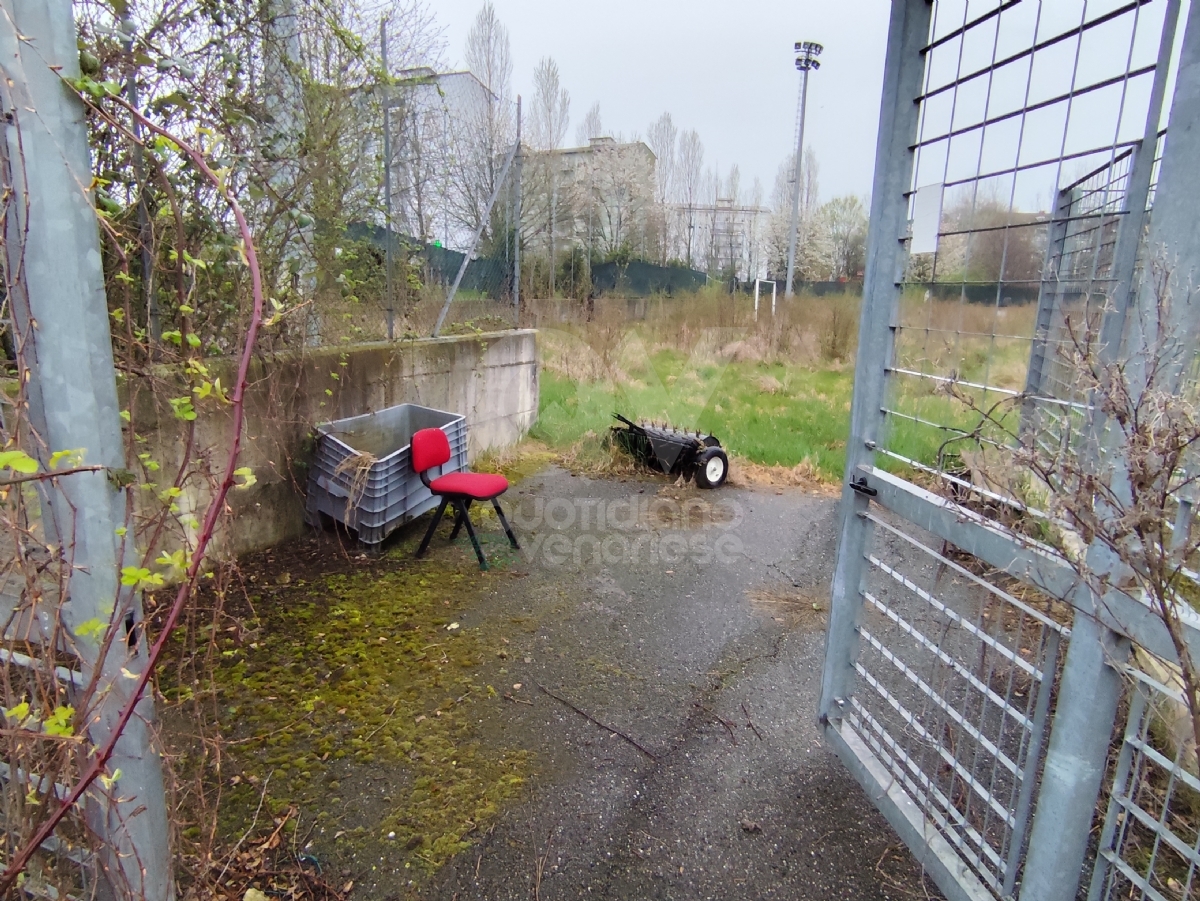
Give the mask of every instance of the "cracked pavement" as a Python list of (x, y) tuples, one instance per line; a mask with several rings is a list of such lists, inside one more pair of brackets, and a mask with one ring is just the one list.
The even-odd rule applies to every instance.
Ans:
[[(471, 899), (888, 899), (937, 897), (937, 892), (849, 774), (819, 739), (815, 719), (836, 529), (837, 500), (790, 489), (725, 487), (707, 492), (653, 478), (610, 480), (583, 478), (552, 466), (510, 490), (505, 500), (524, 550), (508, 551), (493, 519), (484, 526), (485, 549), (505, 577), (482, 604), (462, 614), (464, 629), (488, 617), (507, 616), (513, 624), (510, 651), (483, 675), (514, 700), (480, 710), (480, 735), (535, 751), (537, 766), (521, 800), (509, 803), (494, 824), (432, 879), (416, 886), (360, 879), (355, 897)], [(453, 553), (441, 538), (433, 552)]]

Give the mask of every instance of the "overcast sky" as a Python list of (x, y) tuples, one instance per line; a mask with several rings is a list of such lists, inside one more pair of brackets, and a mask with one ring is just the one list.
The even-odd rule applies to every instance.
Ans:
[[(804, 39), (824, 44), (820, 70), (810, 80), (806, 141), (818, 155), (822, 199), (846, 193), (867, 194), (870, 189), (887, 27), (888, 0), (757, 0), (748, 4), (714, 0), (612, 0), (585, 3), (574, 0), (493, 0), (498, 15), (511, 34), (514, 90), (530, 98), (533, 70), (542, 56), (554, 57), (572, 101), (568, 142), (591, 104), (599, 102), (606, 132), (645, 133), (650, 122), (668, 110), (681, 131), (695, 127), (704, 143), (706, 164), (718, 164), (723, 178), (736, 162), (747, 192), (756, 176), (762, 180), (767, 202), (779, 162), (791, 151), (800, 74), (794, 68), (793, 44)], [(430, 6), (445, 29), (448, 59), (461, 66), (467, 33), (483, 0), (439, 0)]]

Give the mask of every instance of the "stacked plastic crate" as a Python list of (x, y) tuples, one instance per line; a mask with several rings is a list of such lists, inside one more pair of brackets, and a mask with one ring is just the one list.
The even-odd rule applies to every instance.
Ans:
[(324, 424), (316, 428), (316, 445), (310, 470), (306, 503), (306, 518), (311, 525), (321, 528), (323, 515), (353, 530), (362, 544), (379, 545), (393, 530), (436, 506), (436, 500), (412, 469), (410, 454), (412, 434), (424, 428), (440, 428), (447, 433), (452, 457), (443, 469), (443, 474), (467, 469), (467, 431), (464, 416), (412, 404), (403, 404), (380, 411)]

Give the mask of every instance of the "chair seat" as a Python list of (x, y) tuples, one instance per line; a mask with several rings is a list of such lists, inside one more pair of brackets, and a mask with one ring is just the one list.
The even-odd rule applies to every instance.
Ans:
[(435, 495), (456, 495), (468, 497), (477, 500), (489, 500), (502, 494), (508, 489), (508, 482), (504, 476), (495, 474), (457, 472), (442, 476), (431, 481), (430, 488)]

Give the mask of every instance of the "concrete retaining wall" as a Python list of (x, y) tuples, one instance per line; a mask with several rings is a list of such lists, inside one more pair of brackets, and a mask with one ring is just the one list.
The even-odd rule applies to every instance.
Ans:
[[(303, 533), (303, 497), (313, 425), (409, 402), (466, 414), (470, 457), (514, 443), (532, 426), (537, 416), (539, 389), (535, 330), (513, 331), (345, 347), (317, 348), (255, 361), (246, 398), (246, 430), (239, 465), (251, 468), (257, 482), (249, 488), (232, 490), (229, 503), (234, 513), (220, 536), (221, 552), (235, 554), (266, 547)], [(135, 427), (150, 458), (161, 464), (160, 473), (176, 473), (187, 449), (188, 426), (174, 416), (165, 398), (186, 395), (190, 389), (179, 373), (159, 371), (156, 391), (137, 390), (131, 401)], [(211, 399), (196, 402), (197, 416), (190, 454), (202, 472), (189, 477), (175, 501), (181, 518), (202, 515), (233, 436), (229, 408)], [(210, 374), (227, 387), (234, 381), (232, 361), (209, 364)], [(182, 535), (166, 543), (175, 546)]]

